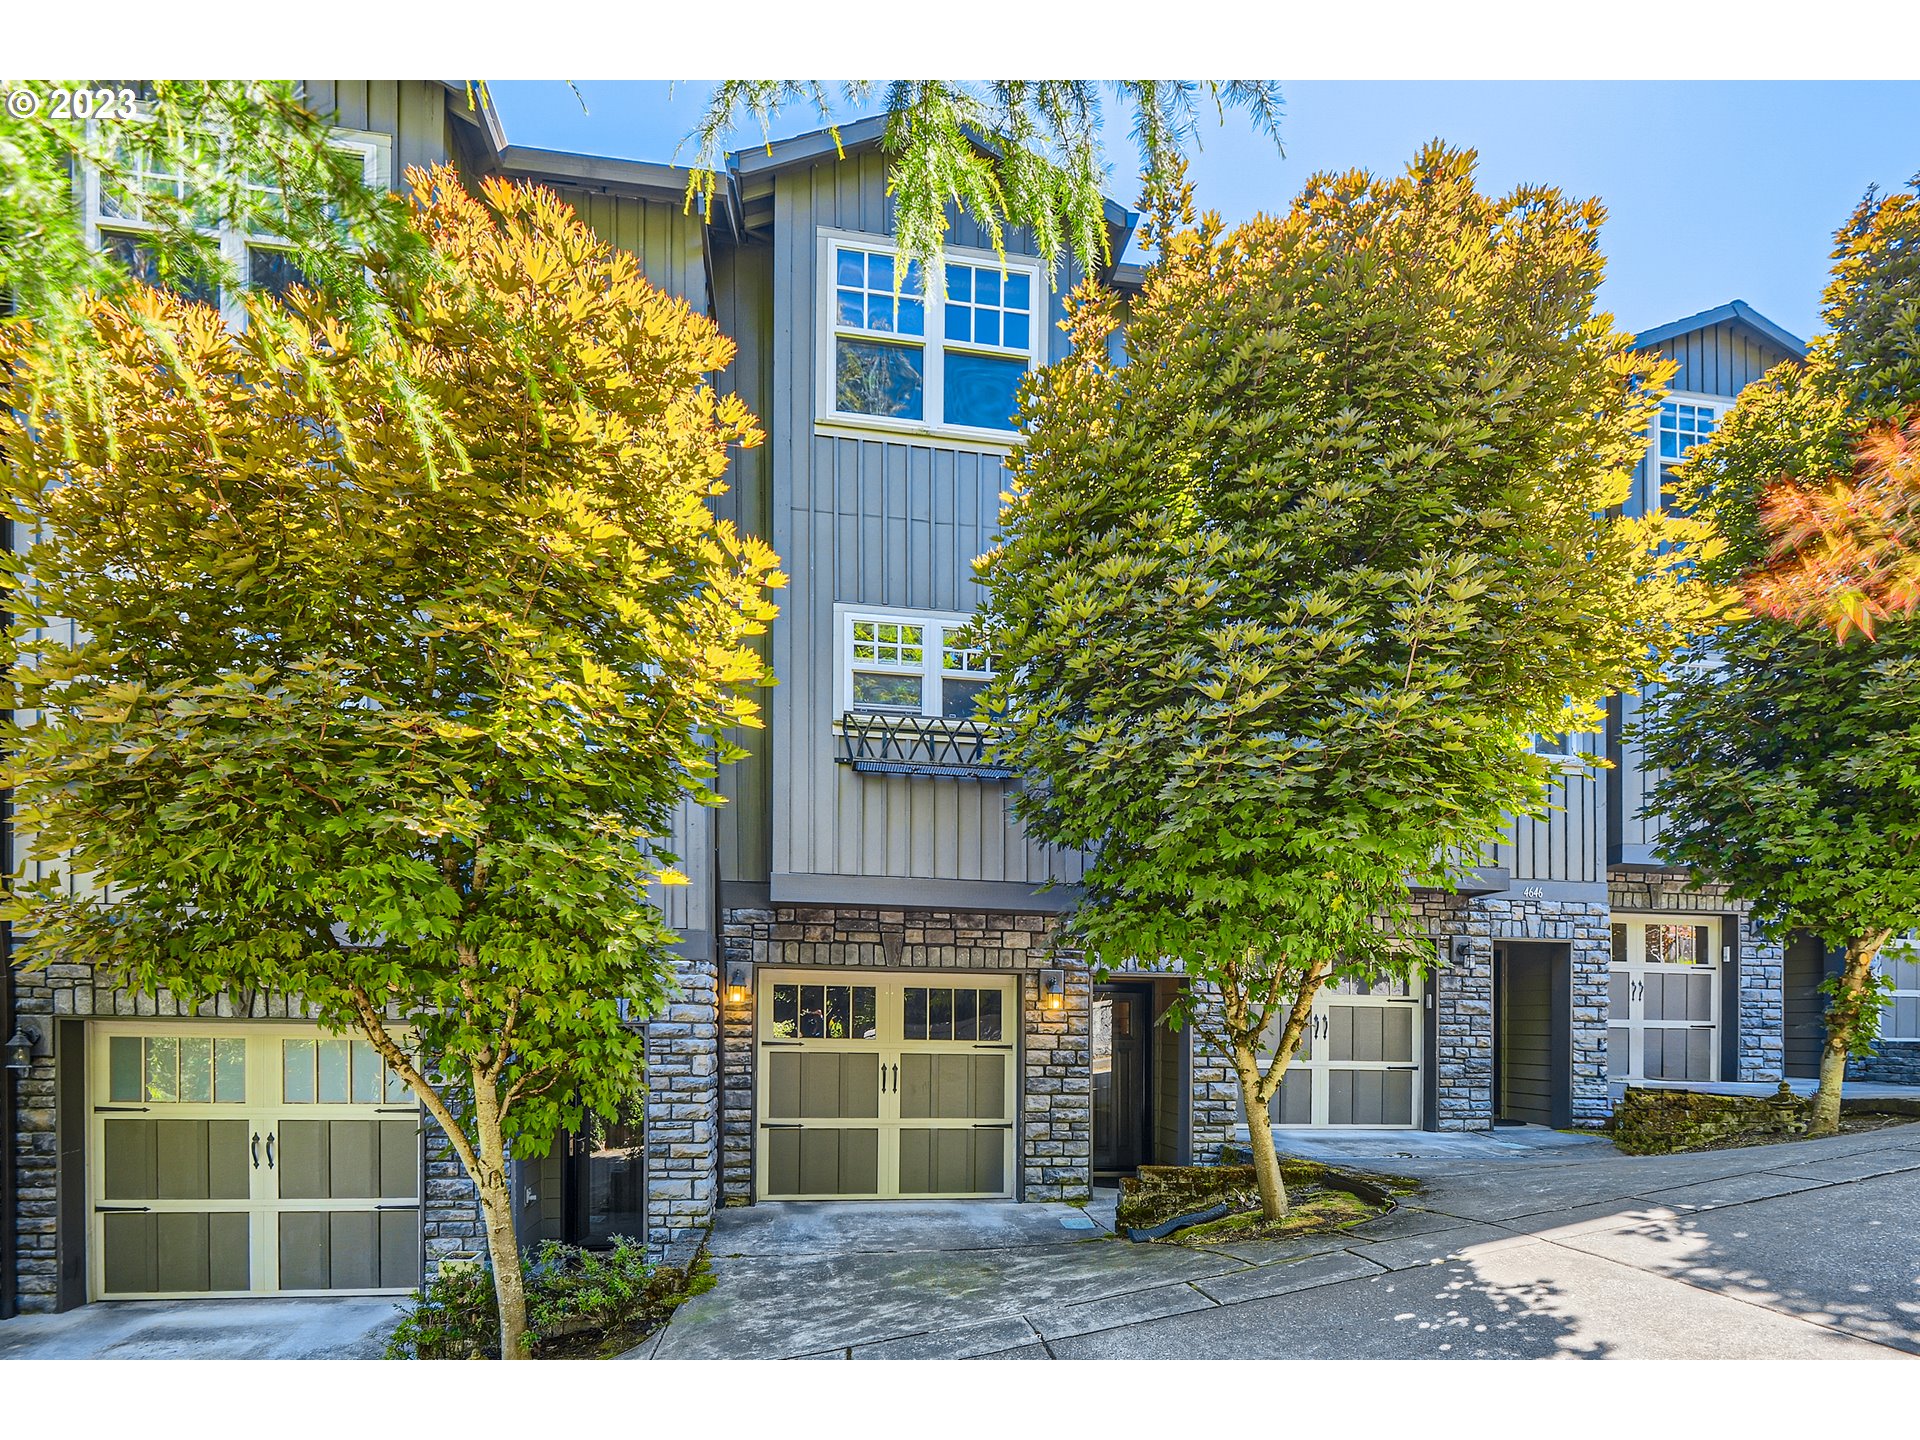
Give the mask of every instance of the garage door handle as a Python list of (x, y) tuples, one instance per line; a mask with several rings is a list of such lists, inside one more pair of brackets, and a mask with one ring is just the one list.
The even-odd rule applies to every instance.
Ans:
[(895, 1094), (899, 1093), (899, 1067), (897, 1063), (891, 1067), (892, 1073), (892, 1089)]
[(95, 1205), (95, 1213), (151, 1213), (151, 1207), (140, 1206)]
[(1009, 1050), (1014, 1048), (1012, 1042), (1007, 1042), (1003, 1043), (976, 1043), (972, 1048), (981, 1049), (986, 1049)]
[(260, 1162), (260, 1135), (256, 1131), (251, 1138), (252, 1167), (258, 1170)]
[(274, 1155), (275, 1135), (270, 1132), (266, 1139), (266, 1152), (267, 1166), (270, 1171), (274, 1168), (275, 1160)]

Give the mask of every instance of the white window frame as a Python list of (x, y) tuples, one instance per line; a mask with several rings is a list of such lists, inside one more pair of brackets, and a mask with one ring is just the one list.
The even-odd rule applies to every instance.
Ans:
[(1050, 295), (1039, 260), (1009, 253), (1004, 260), (988, 251), (948, 246), (944, 257), (947, 261), (991, 268), (1004, 274), (1021, 273), (1029, 277), (1030, 313), (1028, 343), (1025, 349), (945, 339), (945, 286), (927, 286), (922, 298), (926, 332), (918, 340), (922, 350), (923, 417), (920, 421), (837, 410), (836, 343), (842, 337), (899, 343), (902, 337), (838, 323), (836, 249), (843, 247), (900, 257), (897, 245), (882, 235), (821, 227), (817, 232), (816, 349), (816, 423), (824, 428), (886, 431), (899, 434), (951, 437), (1006, 449), (1021, 443), (1018, 431), (946, 423), (939, 418), (944, 412), (945, 357), (950, 352), (980, 354), (1006, 359), (1024, 359), (1029, 373), (1044, 364), (1044, 334), (1049, 324)]
[[(971, 623), (975, 616), (961, 612), (896, 609), (837, 604), (835, 610), (837, 689), (838, 704), (834, 716), (836, 724), (846, 714), (857, 713), (871, 719), (882, 719), (890, 715), (905, 719), (929, 719), (957, 725), (970, 722), (947, 719), (943, 714), (943, 679), (991, 680), (996, 672), (951, 670), (945, 665), (946, 634)], [(921, 684), (920, 711), (909, 713), (875, 710), (857, 711), (854, 702), (854, 625), (861, 622), (922, 626), (922, 663), (917, 667), (864, 664), (858, 668), (897, 674), (918, 674)]]
[[(1920, 988), (1897, 987), (1886, 997), (1881, 1010), (1879, 1040), (1896, 1042), (1920, 1042), (1920, 1022), (1908, 1031), (1900, 1031), (1895, 1024), (1899, 1012), (1897, 1001), (1920, 1001)], [(1877, 973), (1898, 980), (1894, 965), (1920, 965), (1920, 935), (1909, 935), (1903, 940), (1888, 944), (1876, 959), (1874, 968)]]
[[(1663, 466), (1683, 463), (1685, 455), (1666, 462), (1660, 452), (1662, 413), (1657, 411), (1649, 420), (1647, 458), (1649, 498), (1649, 515), (1665, 509), (1667, 498)], [(1712, 409), (1715, 432), (1724, 424), (1735, 401), (1733, 397), (1687, 391), (1671, 390), (1660, 397), (1662, 405), (1669, 403)]]
[[(249, 247), (276, 250), (291, 249), (291, 241), (280, 235), (246, 230), (224, 223), (200, 231), (217, 239), (219, 256), (229, 273), (236, 277), (235, 284), (220, 286), (217, 305), (225, 323), (236, 330), (245, 326), (244, 296), (251, 287)], [(90, 165), (83, 167), (78, 182), (86, 242), (94, 250), (104, 249), (103, 234), (152, 234), (158, 227), (140, 218), (103, 214), (100, 172)], [(375, 190), (388, 188), (390, 177), (390, 137), (378, 133), (335, 127), (328, 140), (334, 148), (360, 154), (366, 185)], [(112, 122), (116, 127), (154, 123), (150, 119)], [(90, 122), (98, 133), (101, 122)]]

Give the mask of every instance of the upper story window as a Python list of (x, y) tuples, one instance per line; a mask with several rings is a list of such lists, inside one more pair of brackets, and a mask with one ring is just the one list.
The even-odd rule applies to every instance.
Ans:
[(1678, 510), (1670, 471), (1686, 459), (1693, 447), (1709, 439), (1731, 405), (1732, 401), (1670, 395), (1662, 402), (1653, 444), (1653, 477), (1656, 483), (1654, 494), (1663, 508)]
[(990, 656), (982, 649), (961, 644), (969, 616), (931, 612), (865, 610), (842, 607), (840, 623), (841, 712), (932, 717), (956, 720), (976, 719), (979, 697), (994, 676)]
[(1009, 255), (1004, 268), (998, 258), (950, 251), (942, 271), (945, 286), (930, 294), (918, 262), (902, 265), (894, 249), (869, 238), (828, 232), (822, 236), (823, 314), (818, 413), (821, 419), (1007, 441), (1015, 432), (1016, 390), (1027, 372), (1039, 364), (1044, 287), (1038, 263)]
[[(221, 260), (235, 283), (217, 290), (196, 282), (182, 289), (187, 298), (217, 306), (230, 325), (244, 324), (243, 293), (250, 288), (280, 295), (307, 279), (298, 268), (291, 242), (281, 233), (229, 223), (196, 195), (192, 176), (171, 168), (142, 143), (142, 122), (123, 122), (116, 131), (116, 148), (131, 183), (111, 185), (91, 169), (84, 177), (84, 210), (89, 241), (149, 284), (160, 283), (151, 235), (157, 227), (149, 213), (156, 198), (187, 207), (200, 233), (216, 239)], [(369, 133), (338, 131), (330, 143), (358, 164), (368, 186), (383, 184), (381, 139)], [(248, 178), (247, 187), (261, 197), (263, 211), (277, 211), (280, 191), (267, 177)]]

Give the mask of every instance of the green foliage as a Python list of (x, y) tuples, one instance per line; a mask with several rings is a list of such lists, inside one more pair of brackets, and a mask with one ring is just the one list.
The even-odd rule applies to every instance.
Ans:
[(1005, 715), (1001, 757), (1030, 778), (1016, 809), (1039, 839), (1092, 852), (1072, 932), (1100, 967), (1170, 956), (1224, 997), (1225, 1026), (1208, 1037), (1236, 1056), (1285, 1021), (1257, 1087), (1264, 1105), (1298, 1042), (1314, 992), (1329, 979), (1417, 969), (1433, 956), (1409, 920), (1409, 885), (1444, 886), (1519, 814), (1541, 814), (1555, 779), (1531, 735), (1595, 727), (1602, 696), (1648, 676), (1659, 652), (1699, 621), (1658, 549), (1671, 532), (1659, 522), (1617, 519), (1661, 374), (1594, 310), (1602, 208), (1532, 185), (1495, 199), (1476, 190), (1473, 155), (1433, 145), (1401, 176), (1319, 175), (1285, 214), (1224, 231), (1215, 216), (1184, 229), (1187, 195), (1177, 184), (1156, 197), (1162, 256), (1126, 316), (1124, 364), (1110, 356), (1119, 302), (1090, 287), (1073, 297), (1073, 354), (1031, 382), (1002, 545), (980, 562), (986, 624), (1001, 670), (990, 699)]
[(495, 1302), (492, 1273), (481, 1265), (441, 1267), (432, 1279), (410, 1297), (410, 1307), (388, 1339), (385, 1353), (387, 1359), (466, 1359), (497, 1358), (499, 1351), (499, 1320)]
[[(1741, 614), (1690, 654), (1650, 702), (1639, 733), (1654, 780), (1647, 809), (1664, 817), (1660, 854), (1752, 902), (1756, 919), (1773, 926), (1805, 928), (1835, 946), (1868, 941), (1920, 927), (1920, 619), (1893, 617), (1875, 626), (1873, 636), (1837, 641), (1816, 618), (1799, 623)], [(1920, 318), (1920, 206), (1912, 194), (1868, 198), (1836, 236), (1834, 278), (1824, 294), (1827, 333), (1813, 343), (1805, 366), (1783, 365), (1746, 390), (1714, 435), (1680, 470), (1681, 497), (1721, 546), (1700, 568), (1704, 580), (1735, 587), (1766, 568), (1773, 538), (1762, 520), (1763, 501), (1781, 485), (1822, 486), (1850, 469), (1853, 447), (1873, 424), (1920, 404), (1920, 370), (1913, 337)], [(1877, 993), (1850, 983), (1848, 1002), (1830, 1007), (1829, 1017), (1854, 1053), (1870, 1041), (1879, 1014)]]
[[(1107, 176), (1101, 133), (1104, 88), (1131, 107), (1143, 173), (1150, 179), (1174, 173), (1197, 134), (1197, 108), (1204, 94), (1222, 117), (1228, 105), (1245, 111), (1257, 130), (1278, 140), (1281, 109), (1278, 85), (1270, 81), (1173, 81), (999, 80), (980, 82), (922, 80), (885, 83), (889, 176), (901, 253), (924, 262), (930, 285), (942, 284), (941, 261), (950, 205), (976, 220), (1000, 253), (1007, 227), (1029, 228), (1052, 276), (1069, 255), (1086, 271), (1109, 262), (1103, 191)], [(790, 104), (811, 108), (824, 123), (832, 112), (827, 81), (720, 81), (693, 137), (697, 150), (688, 196), (711, 194), (728, 138), (743, 119), (750, 118), (769, 141), (774, 117)], [(840, 87), (849, 106), (869, 105), (880, 82), (846, 81)]]
[[(236, 280), (209, 227), (222, 224), (287, 239), (301, 271), (330, 293), (335, 319), (363, 339), (385, 324), (387, 294), (366, 271), (365, 256), (376, 252), (388, 269), (431, 265), (433, 252), (413, 226), (403, 198), (366, 186), (360, 154), (330, 145), (331, 119), (306, 109), (292, 81), (152, 81), (139, 120), (84, 121), (59, 118), (47, 103), (25, 117), (6, 109), (0, 120), (0, 292), (13, 300), (11, 314), (0, 318), (0, 334), (31, 326), (40, 363), (35, 376), (63, 410), (106, 409), (107, 361), (98, 347), (92, 304), (95, 295), (120, 296), (136, 283), (122, 266), (89, 242), (74, 196), (75, 171), (96, 173), (103, 193), (138, 208), (157, 279), (174, 289), (211, 291)], [(427, 419), (392, 371), (380, 376), (391, 400)], [(141, 185), (140, 167), (180, 177), (179, 188)], [(36, 82), (36, 92), (85, 90), (87, 81)], [(266, 312), (260, 324), (278, 325), (279, 312)]]
[[(505, 1152), (540, 1155), (554, 1132), (624, 1110), (638, 1087), (644, 1041), (633, 1025), (663, 1002), (675, 936), (643, 887), (683, 881), (666, 841), (680, 804), (715, 804), (715, 768), (740, 754), (723, 732), (758, 723), (753, 691), (771, 678), (752, 646), (775, 612), (766, 591), (784, 582), (771, 550), (711, 514), (732, 447), (760, 440), (752, 416), (708, 384), (733, 353), (712, 322), (646, 283), (633, 257), (602, 242), (548, 191), (489, 182), (481, 204), (445, 168), (411, 175), (416, 224), (440, 262), (429, 270), (375, 270), (393, 327), (362, 335), (326, 293), (297, 292), (284, 324), (230, 332), (211, 309), (141, 287), (88, 309), (108, 381), (91, 409), (62, 407), (31, 329), (14, 332), (0, 356), (6, 513), (34, 543), (9, 562), (7, 783), (39, 878), (13, 887), (5, 913), (25, 930), (24, 960), (92, 963), (131, 988), (193, 998), (274, 990), (300, 997), (327, 1029), (365, 1031), (443, 1125), (490, 1211), (503, 1213)], [(395, 375), (451, 427), (424, 428), (388, 396)]]
[[(546, 1240), (532, 1253), (526, 1272), (531, 1349), (536, 1358), (629, 1347), (665, 1322), (679, 1303), (712, 1287), (713, 1277), (702, 1258), (689, 1270), (647, 1263), (642, 1245), (626, 1237), (616, 1237), (610, 1249), (596, 1251)], [(500, 1340), (490, 1274), (482, 1267), (473, 1266), (444, 1270), (411, 1297), (411, 1306), (387, 1342), (388, 1359), (464, 1359), (497, 1357)]]

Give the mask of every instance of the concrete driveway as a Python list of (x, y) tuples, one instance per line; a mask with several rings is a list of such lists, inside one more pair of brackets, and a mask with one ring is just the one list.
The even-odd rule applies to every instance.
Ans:
[(1371, 1134), (1311, 1137), (1298, 1150), (1423, 1179), (1427, 1188), (1392, 1215), (1341, 1236), (1206, 1249), (1132, 1243), (1110, 1235), (1112, 1191), (1083, 1213), (1062, 1205), (769, 1205), (723, 1212), (713, 1230), (715, 1289), (686, 1304), (650, 1349), (652, 1359), (780, 1357), (859, 1358), (1910, 1358), (1920, 1345), (1920, 1124), (1867, 1134), (1677, 1157), (1625, 1157), (1605, 1141), (1530, 1130), (1471, 1137)]
[(102, 1302), (58, 1314), (22, 1315), (0, 1322), (0, 1359), (362, 1359), (382, 1357), (387, 1336), (401, 1316), (401, 1303), (390, 1297)]

